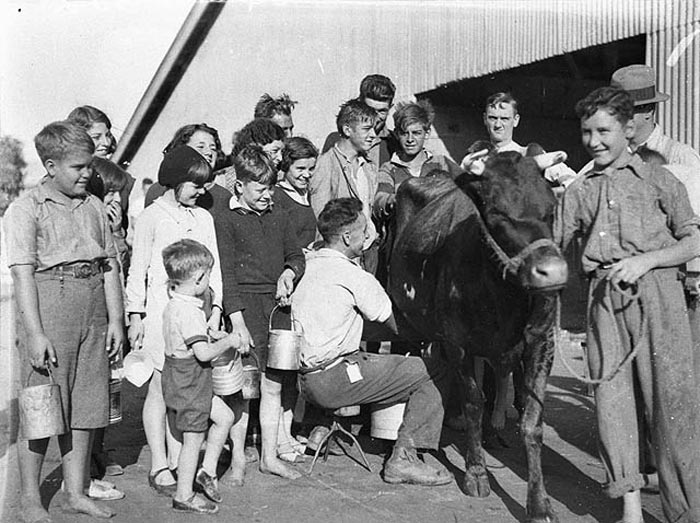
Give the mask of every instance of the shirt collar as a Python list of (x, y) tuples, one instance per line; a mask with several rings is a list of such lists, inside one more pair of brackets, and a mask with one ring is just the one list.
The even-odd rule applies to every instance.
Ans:
[(305, 206), (309, 206), (308, 194), (301, 194), (285, 179), (277, 183), (277, 187), (283, 190), (292, 200)]
[[(352, 162), (347, 155), (340, 150), (336, 143), (333, 148), (336, 154), (343, 160), (348, 164), (351, 164)], [(372, 162), (367, 158), (363, 153), (359, 153), (356, 157), (360, 167), (366, 163)]]
[(644, 162), (636, 155), (634, 155), (626, 151), (629, 155), (627, 161), (613, 169), (609, 167), (599, 171), (594, 168), (585, 173), (584, 177), (589, 178), (605, 174), (610, 175), (617, 171), (627, 168), (631, 170), (633, 174), (639, 178), (643, 178), (643, 171), (645, 168)]
[(195, 296), (186, 295), (179, 293), (175, 291), (170, 291), (170, 298), (176, 300), (182, 301), (196, 305), (198, 308), (202, 308), (204, 303), (202, 299)]
[(654, 128), (643, 144), (639, 144), (637, 148), (643, 146), (643, 145), (650, 149), (655, 150), (659, 150), (659, 143), (663, 135), (660, 127), (658, 124), (654, 124)]
[(253, 210), (243, 205), (235, 195), (230, 198), (229, 203), (229, 208), (234, 211), (240, 214), (245, 215), (247, 214), (259, 216), (271, 211), (273, 203), (271, 202), (267, 210), (261, 212)]
[(44, 203), (47, 199), (62, 205), (74, 208), (82, 204), (90, 197), (89, 193), (84, 197), (79, 197), (79, 196), (72, 198), (62, 193), (52, 186), (50, 182), (51, 178), (47, 174), (39, 182), (37, 191), (39, 201)]
[(327, 247), (323, 247), (308, 251), (307, 255), (308, 259), (323, 258), (333, 258), (346, 260), (352, 263), (357, 265), (357, 263), (339, 251), (335, 249)]
[[(390, 162), (395, 165), (408, 168), (411, 166), (410, 162), (404, 162), (401, 160), (396, 152), (394, 152), (391, 157)], [(429, 151), (424, 149), (420, 152), (424, 153), (425, 157), (424, 162), (428, 162), (433, 158), (433, 154)]]

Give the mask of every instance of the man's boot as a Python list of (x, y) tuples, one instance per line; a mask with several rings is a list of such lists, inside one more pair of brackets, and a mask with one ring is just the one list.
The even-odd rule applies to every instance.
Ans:
[(414, 448), (403, 446), (396, 444), (390, 457), (385, 464), (383, 472), (383, 478), (385, 482), (393, 484), (406, 483), (427, 486), (436, 486), (445, 485), (451, 483), (453, 479), (452, 474), (444, 468), (436, 469), (422, 461), (418, 456)]

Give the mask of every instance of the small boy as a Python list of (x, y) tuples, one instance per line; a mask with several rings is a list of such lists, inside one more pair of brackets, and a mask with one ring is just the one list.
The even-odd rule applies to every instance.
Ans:
[[(700, 459), (697, 440), (700, 429), (699, 397), (693, 365), (690, 328), (677, 266), (700, 254), (700, 219), (694, 215), (684, 186), (664, 168), (646, 164), (629, 153), (628, 141), (633, 132), (633, 103), (628, 93), (614, 87), (602, 87), (577, 103), (576, 111), (581, 120), (582, 143), (594, 160), (593, 168), (582, 175), (565, 192), (556, 232), (564, 248), (576, 234), (583, 239), (582, 265), (589, 277), (587, 346), (590, 375), (594, 378), (606, 377), (595, 392), (601, 452), (608, 479), (605, 492), (611, 497), (623, 497), (624, 509), (623, 522), (639, 523), (643, 522), (640, 492), (645, 480), (640, 472), (640, 417), (646, 416), (652, 439), (660, 481), (662, 507), (668, 521), (700, 522)], [(635, 348), (638, 355), (630, 362), (622, 366), (623, 359)], [(619, 373), (607, 379), (618, 368)]]
[[(124, 330), (121, 287), (115, 249), (105, 206), (86, 190), (92, 173), (94, 143), (85, 130), (70, 122), (56, 122), (46, 126), (35, 138), (36, 151), (48, 173), (37, 186), (27, 191), (8, 208), (4, 221), (8, 260), (14, 284), (18, 316), (17, 331), (23, 382), (31, 386), (47, 383), (46, 371), (50, 365), (54, 382), (60, 386), (63, 413), (69, 432), (58, 436), (63, 463), (66, 497), (63, 508), (68, 513), (84, 513), (94, 517), (109, 518), (115, 513), (104, 505), (98, 506), (83, 493), (86, 483), (85, 471), (92, 431), (108, 425), (108, 404), (109, 358), (122, 348)], [(24, 521), (45, 521), (50, 519), (41, 502), (39, 479), (49, 439), (18, 442), (21, 485), (21, 510)]]
[[(214, 219), (222, 269), (224, 313), (230, 318), (233, 333), (240, 334), (242, 347), (250, 346), (262, 375), (259, 417), (262, 436), (261, 458), (259, 466), (261, 471), (290, 479), (299, 478), (299, 473), (286, 466), (277, 455), (278, 432), (283, 395), (283, 382), (289, 382), (289, 371), (280, 371), (267, 368), (268, 321), (277, 301), (284, 307), (289, 305), (289, 299), (295, 284), (303, 274), (305, 263), (289, 217), (271, 205), (273, 187), (277, 180), (277, 171), (261, 146), (250, 145), (243, 148), (233, 160), (237, 176), (234, 189), (236, 196), (231, 199), (231, 208), (226, 212), (214, 214)], [(244, 409), (246, 422), (248, 406)]]
[(374, 202), (375, 213), (380, 212), (390, 214), (394, 205), (396, 191), (402, 182), (412, 177), (424, 177), (436, 169), (449, 172), (453, 180), (463, 172), (457, 164), (449, 158), (439, 154), (434, 154), (425, 149), (425, 141), (429, 136), (434, 116), (434, 112), (430, 104), (426, 99), (416, 103), (398, 104), (394, 116), (395, 128), (394, 133), (399, 145), (399, 150), (392, 155), (390, 160), (382, 165), (379, 170), (378, 181), (378, 187)]
[[(204, 245), (192, 239), (182, 239), (163, 249), (163, 261), (168, 278), (170, 299), (163, 313), (163, 333), (165, 341), (165, 360), (162, 376), (162, 387), (171, 427), (181, 436), (182, 444), (178, 462), (177, 489), (172, 502), (173, 510), (201, 514), (215, 514), (219, 507), (193, 492), (194, 481), (212, 501), (221, 502), (216, 481), (216, 463), (233, 421), (230, 411), (219, 397), (213, 397), (211, 367), (202, 363), (210, 361), (232, 348), (239, 348), (238, 335), (230, 334), (214, 342), (209, 341), (207, 321), (203, 307), (208, 288), (214, 257)], [(199, 452), (208, 429), (209, 433), (208, 449), (213, 444), (217, 449), (216, 454), (206, 453), (203, 467), (197, 472)], [(214, 423), (209, 430), (209, 419)]]
[(309, 182), (309, 200), (317, 218), (328, 201), (343, 197), (353, 197), (363, 202), (363, 212), (368, 224), (368, 235), (363, 247), (362, 266), (373, 275), (376, 270), (378, 261), (377, 231), (372, 220), (373, 205), (378, 185), (377, 165), (366, 156), (375, 143), (376, 137), (375, 125), (378, 117), (376, 110), (356, 98), (342, 104), (336, 119), (336, 124), (340, 137), (333, 147), (319, 157), (314, 175)]

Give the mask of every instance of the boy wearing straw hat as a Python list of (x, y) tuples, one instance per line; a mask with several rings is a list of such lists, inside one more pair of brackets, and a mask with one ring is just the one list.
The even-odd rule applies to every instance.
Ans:
[[(121, 349), (123, 342), (123, 308), (117, 256), (105, 206), (86, 190), (91, 177), (94, 147), (92, 139), (81, 127), (69, 122), (56, 122), (46, 126), (35, 138), (36, 150), (47, 172), (38, 185), (25, 193), (9, 206), (4, 221), (8, 258), (14, 284), (18, 316), (17, 332), (24, 384), (33, 385), (46, 384), (46, 368), (51, 367), (53, 379), (60, 387), (63, 414), (70, 432), (58, 435), (66, 493), (63, 509), (69, 513), (81, 513), (100, 518), (111, 518), (115, 512), (103, 505), (97, 505), (85, 495), (86, 479), (85, 472), (93, 430), (108, 425), (108, 359)], [(42, 505), (39, 486), (41, 469), (49, 442), (48, 438), (18, 442), (21, 489), (21, 513), (24, 521), (35, 522), (50, 521), (50, 516)]]
[(623, 523), (643, 523), (640, 490), (646, 482), (640, 471), (640, 450), (643, 445), (640, 420), (645, 417), (652, 434), (653, 448), (659, 473), (662, 506), (667, 520), (675, 522), (700, 522), (700, 458), (697, 440), (700, 429), (699, 395), (693, 366), (689, 324), (677, 267), (700, 253), (700, 219), (692, 211), (685, 188), (669, 171), (644, 163), (628, 150), (628, 141), (633, 132), (633, 100), (625, 90), (604, 86), (577, 103), (576, 112), (580, 118), (583, 145), (593, 158), (593, 167), (572, 183), (565, 193), (555, 231), (564, 249), (574, 236), (583, 237), (582, 265), (589, 277), (587, 346), (590, 375), (599, 381), (595, 393), (601, 456), (607, 475), (606, 494), (614, 498), (623, 497)]

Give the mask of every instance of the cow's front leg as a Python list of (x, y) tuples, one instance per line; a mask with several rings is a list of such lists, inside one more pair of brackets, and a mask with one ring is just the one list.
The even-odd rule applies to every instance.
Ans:
[(541, 450), (543, 438), (542, 417), (545, 395), (546, 383), (551, 369), (553, 358), (553, 338), (551, 332), (526, 349), (525, 381), (526, 393), (525, 407), (520, 426), (526, 451), (528, 466), (528, 488), (527, 505), (528, 523), (558, 523), (558, 519), (550, 504), (544, 485), (541, 461)]
[(460, 376), (465, 388), (465, 395), (464, 412), (466, 423), (466, 435), (467, 441), (465, 455), (465, 475), (463, 488), (467, 495), (478, 497), (487, 497), (490, 493), (490, 488), (481, 441), (482, 435), (482, 427), (481, 427), (484, 399), (481, 389), (477, 385), (474, 375), (473, 358), (467, 366), (466, 371), (462, 370)]

